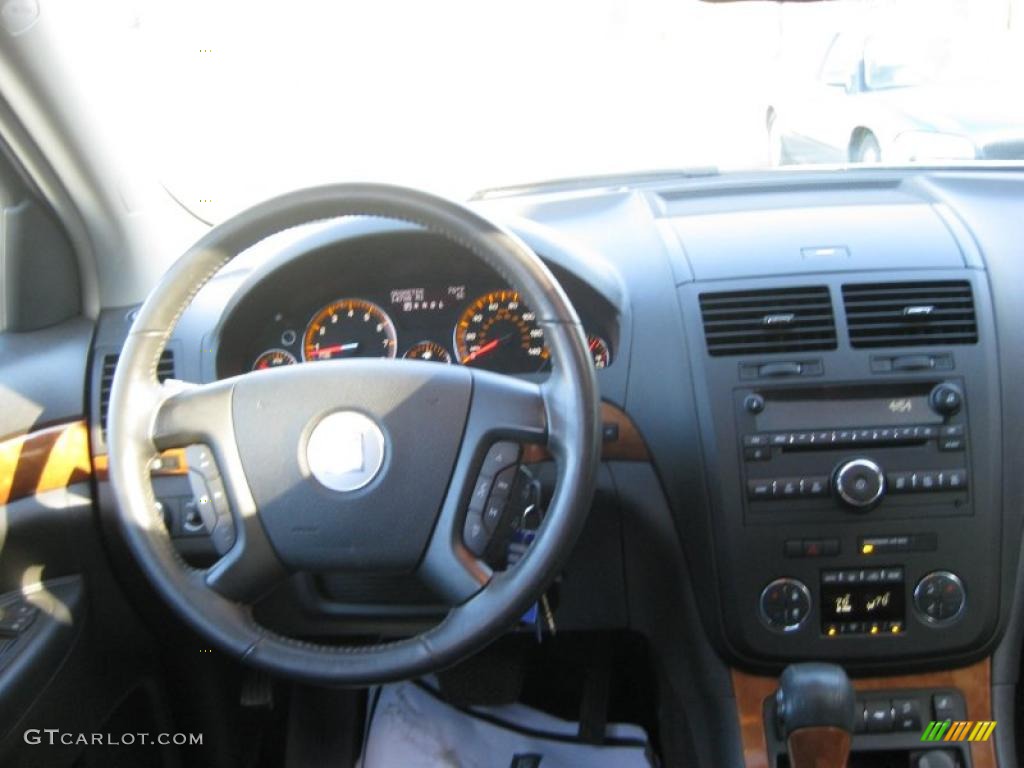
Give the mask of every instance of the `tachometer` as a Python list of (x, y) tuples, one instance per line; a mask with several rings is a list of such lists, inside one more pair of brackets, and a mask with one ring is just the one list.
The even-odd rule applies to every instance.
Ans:
[(544, 341), (544, 332), (536, 320), (536, 315), (521, 302), (518, 292), (510, 290), (490, 292), (472, 302), (459, 319), (454, 332), (454, 345), (458, 361), (464, 365), (473, 365), (493, 371), (510, 373), (533, 372), (540, 370), (548, 360), (550, 353)]
[(390, 317), (377, 305), (366, 300), (346, 298), (335, 301), (319, 310), (313, 317), (304, 332), (302, 352), (304, 360), (309, 361), (363, 357), (395, 357), (397, 345), (395, 327)]
[(260, 354), (253, 363), (252, 370), (254, 371), (294, 364), (297, 363), (295, 356), (286, 350), (277, 348), (273, 348), (265, 351)]

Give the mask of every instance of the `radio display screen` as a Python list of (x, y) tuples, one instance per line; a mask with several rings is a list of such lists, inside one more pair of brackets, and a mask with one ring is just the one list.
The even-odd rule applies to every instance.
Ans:
[(930, 407), (927, 393), (901, 394), (888, 397), (838, 396), (825, 398), (799, 399), (791, 397), (773, 397), (766, 392), (765, 409), (756, 416), (756, 429), (762, 432), (846, 428), (937, 424), (942, 423), (942, 417)]
[(901, 582), (884, 584), (823, 584), (821, 588), (821, 607), (823, 624), (846, 622), (870, 622), (903, 621), (905, 617), (905, 605), (904, 586)]

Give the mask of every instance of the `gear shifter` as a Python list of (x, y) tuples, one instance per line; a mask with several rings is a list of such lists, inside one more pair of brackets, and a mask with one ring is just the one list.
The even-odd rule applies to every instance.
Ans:
[(779, 729), (785, 738), (792, 768), (845, 768), (849, 755), (855, 715), (855, 702), (853, 688), (844, 670), (837, 665), (821, 663), (792, 664), (784, 670), (776, 696), (776, 716)]

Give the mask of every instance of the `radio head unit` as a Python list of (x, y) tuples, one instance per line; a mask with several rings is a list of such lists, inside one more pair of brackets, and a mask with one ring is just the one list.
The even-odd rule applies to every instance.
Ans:
[(809, 387), (737, 389), (735, 402), (745, 489), (747, 522), (820, 519), (823, 512), (868, 511), (880, 506), (901, 517), (922, 514), (969, 514), (969, 472), (965, 394), (961, 380)]

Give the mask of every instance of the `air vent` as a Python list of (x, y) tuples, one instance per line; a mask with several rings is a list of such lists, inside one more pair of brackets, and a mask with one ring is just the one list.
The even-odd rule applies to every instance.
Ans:
[(709, 355), (715, 356), (834, 349), (837, 345), (831, 301), (828, 288), (824, 286), (813, 287), (701, 294), (699, 298)]
[(967, 281), (930, 281), (872, 284), (845, 284), (842, 289), (851, 345), (859, 348), (922, 346), (968, 344), (977, 342), (977, 327), (971, 287)]
[[(100, 388), (100, 394), (99, 411), (102, 437), (105, 443), (109, 403), (114, 375), (119, 357), (115, 354), (104, 355), (103, 361)], [(174, 359), (172, 350), (166, 348), (161, 356), (157, 369), (157, 378), (161, 382), (174, 377)]]

